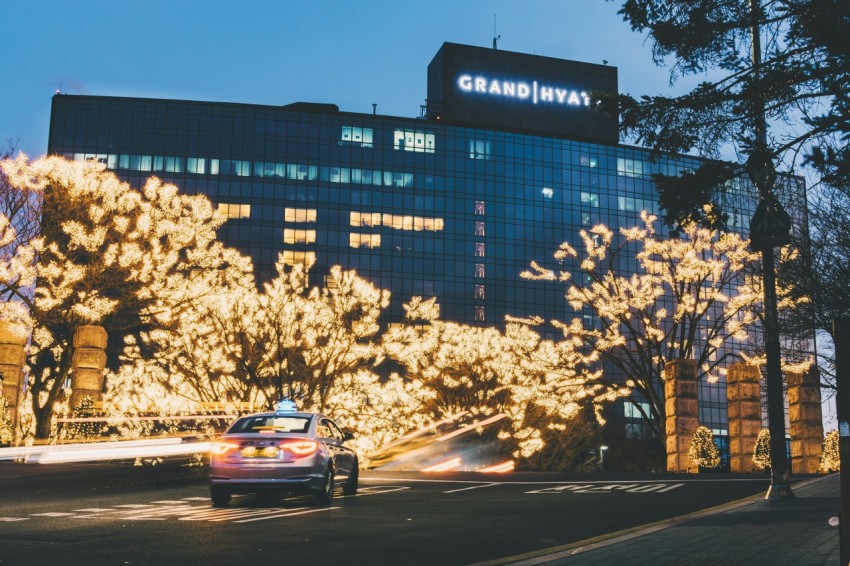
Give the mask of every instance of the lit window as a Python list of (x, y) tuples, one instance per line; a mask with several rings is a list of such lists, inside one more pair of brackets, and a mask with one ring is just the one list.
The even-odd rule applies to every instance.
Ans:
[(218, 159), (211, 159), (210, 162), (210, 174), (213, 175), (217, 175), (219, 174), (220, 166), (220, 160)]
[(190, 157), (187, 160), (187, 172), (191, 173), (200, 174), (205, 174), (205, 165), (206, 161), (204, 158)]
[(581, 225), (584, 226), (590, 226), (591, 224), (591, 214), (589, 213), (581, 213)]
[(554, 194), (554, 190), (553, 189), (548, 187), (544, 187), (542, 190), (542, 194), (544, 198), (551, 199), (552, 199)]
[(351, 143), (363, 147), (373, 147), (373, 130), (370, 128), (365, 128), (350, 126), (342, 126), (341, 137), (341, 142)]
[(475, 278), (485, 278), (485, 265), (480, 263), (476, 263), (474, 267), (474, 270)]
[(282, 260), (285, 265), (293, 265), (305, 264), (309, 266), (314, 265), (316, 258), (315, 252), (311, 252), (288, 250), (283, 250), (281, 257)]
[[(184, 158), (180, 157), (173, 157), (167, 156), (164, 158), (165, 164), (165, 172), (171, 172), (180, 173), (184, 172), (185, 168)], [(249, 172), (246, 172), (245, 175), (249, 175)]]
[(485, 257), (485, 244), (480, 242), (476, 242), (475, 245), (475, 251), (474, 253), (475, 257)]
[(649, 404), (644, 402), (636, 403), (633, 401), (624, 401), (624, 417), (629, 418), (642, 419), (641, 409), (644, 411), (646, 415), (650, 415), (650, 409)]
[[(250, 176), (251, 172), (251, 162), (242, 160), (220, 160), (220, 173), (225, 175), (246, 176)], [(166, 170), (168, 170), (168, 165), (167, 160), (170, 158), (166, 158)]]
[(476, 159), (489, 160), (491, 155), (491, 142), (483, 140), (469, 140), (469, 159)]
[(364, 234), (350, 233), (350, 246), (353, 248), (376, 248), (380, 246), (381, 242), (381, 234)]
[(475, 222), (474, 232), (475, 236), (485, 236), (485, 223), (483, 222)]
[(250, 218), (250, 204), (245, 204), (219, 203), (218, 206), (218, 211), (222, 213), (227, 219), (243, 219)]
[(599, 207), (599, 195), (596, 193), (584, 192), (580, 192), (580, 200), (583, 205), (587, 205), (593, 207)]
[(420, 131), (416, 131), (394, 130), (394, 149), (399, 150), (430, 153), (434, 153), (435, 147), (435, 135), (432, 133), (428, 133)]
[(316, 222), (317, 209), (285, 208), (285, 222), (302, 222), (311, 223)]
[(594, 155), (581, 154), (580, 159), (580, 165), (585, 167), (596, 168), (598, 165), (598, 157)]
[(316, 242), (316, 230), (284, 229), (284, 243), (291, 244), (311, 244)]
[(484, 215), (485, 213), (485, 202), (483, 201), (475, 201), (474, 212), (475, 215)]
[(475, 320), (478, 321), (484, 321), (485, 319), (485, 307), (483, 306), (476, 306), (475, 309)]
[(640, 160), (623, 158), (617, 158), (617, 173), (619, 176), (634, 177), (638, 177), (643, 175), (645, 170), (648, 172), (649, 167), (644, 167), (644, 162)]
[(474, 298), (482, 300), (485, 299), (485, 286), (483, 285), (475, 285), (474, 288)]

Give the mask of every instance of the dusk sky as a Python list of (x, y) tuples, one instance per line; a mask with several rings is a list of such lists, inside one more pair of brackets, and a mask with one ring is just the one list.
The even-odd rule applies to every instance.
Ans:
[(667, 69), (654, 67), (645, 37), (633, 32), (617, 13), (621, 3), (601, 0), (434, 0), (416, 3), (384, 0), (266, 1), (233, 2), (176, 0), (135, 2), (82, 0), (78, 2), (36, 1), (4, 3), (0, 39), (5, 60), (4, 82), (0, 94), (0, 142), (17, 139), (19, 147), (32, 157), (46, 152), (51, 96), (60, 88), (64, 93), (221, 101), (279, 105), (299, 101), (335, 103), (344, 111), (371, 113), (374, 102), (380, 115), (417, 116), (426, 96), (426, 68), (443, 41), (491, 47), (495, 13), (499, 49), (618, 66), (620, 91), (634, 95), (670, 92)]

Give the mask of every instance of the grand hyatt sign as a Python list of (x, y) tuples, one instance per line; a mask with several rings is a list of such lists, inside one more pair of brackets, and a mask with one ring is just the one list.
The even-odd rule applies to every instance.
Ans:
[(525, 81), (518, 81), (495, 78), (484, 75), (463, 73), (457, 77), (457, 86), (461, 92), (479, 94), (491, 97), (500, 97), (530, 102), (534, 104), (551, 104), (576, 107), (590, 107), (590, 99), (587, 92), (549, 84), (541, 84), (537, 80)]
[(595, 93), (617, 94), (617, 68), (607, 66), (445, 42), (428, 66), (427, 118), (448, 124), (610, 144), (618, 144), (618, 116), (597, 111), (591, 100)]

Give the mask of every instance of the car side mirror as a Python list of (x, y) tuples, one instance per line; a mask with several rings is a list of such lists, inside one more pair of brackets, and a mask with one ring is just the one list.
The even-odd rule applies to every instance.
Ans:
[(349, 431), (345, 431), (343, 434), (343, 441), (346, 441), (351, 440), (354, 438), (354, 434), (353, 433)]

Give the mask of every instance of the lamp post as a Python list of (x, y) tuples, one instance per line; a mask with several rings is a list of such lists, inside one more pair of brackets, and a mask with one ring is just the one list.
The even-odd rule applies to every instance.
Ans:
[(607, 445), (603, 445), (599, 447), (600, 453), (600, 471), (604, 473), (604, 458), (605, 452), (608, 448), (608, 446)]

